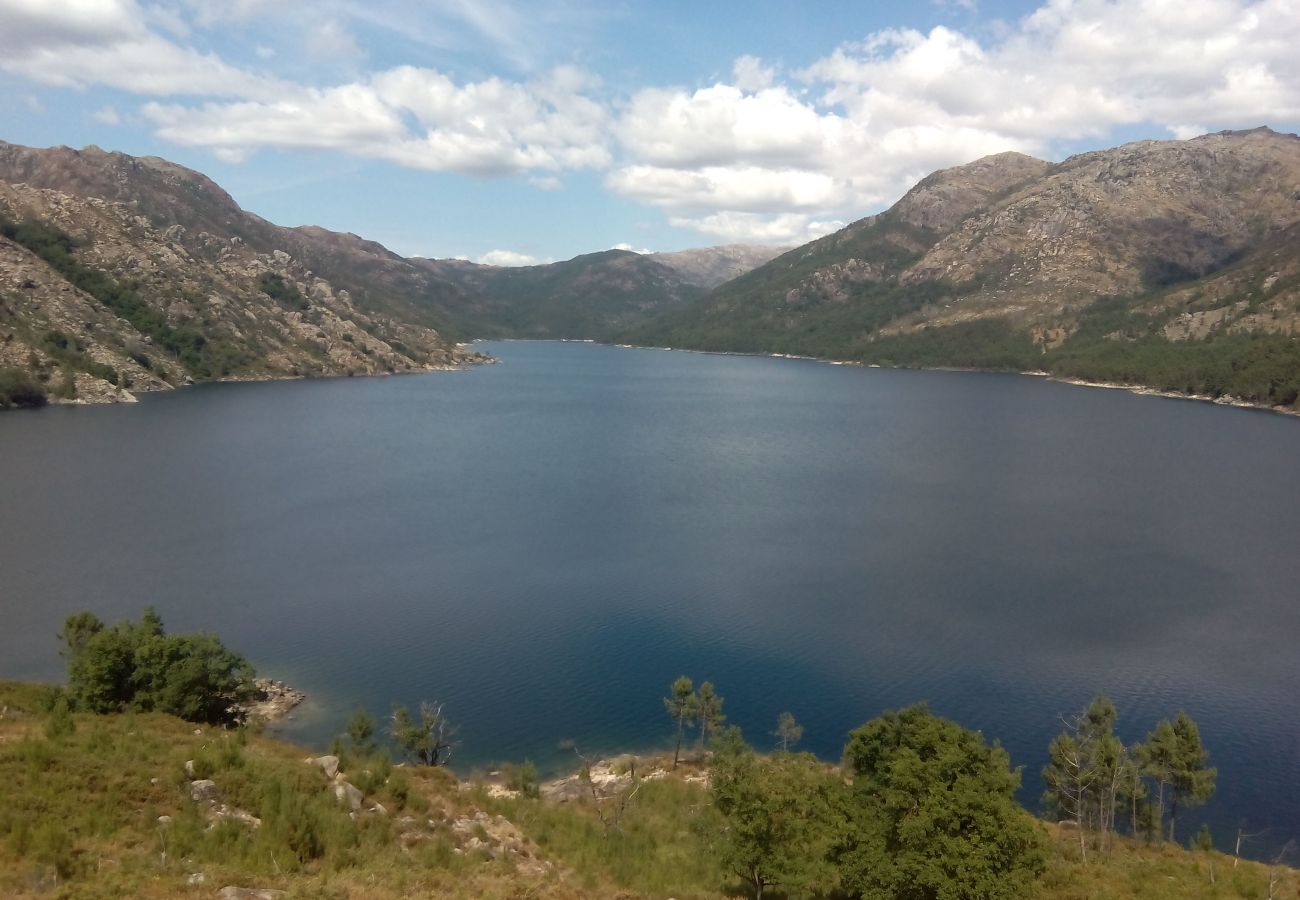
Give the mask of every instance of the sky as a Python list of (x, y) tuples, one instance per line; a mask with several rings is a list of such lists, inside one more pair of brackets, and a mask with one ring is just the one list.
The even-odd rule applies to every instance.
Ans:
[(460, 257), (504, 266), (556, 260), (614, 247), (658, 252), (728, 243), (799, 244), (885, 208), (928, 172), (1010, 149), (1050, 159), (1139, 139), (1180, 139), (1227, 128), (1300, 129), (1300, 0), (829, 0), (820, 3), (591, 0), (0, 0), (0, 139), (31, 146), (87, 146), (170, 159), (210, 175), (245, 208), (281, 225), (316, 224), (377, 240), (405, 256)]

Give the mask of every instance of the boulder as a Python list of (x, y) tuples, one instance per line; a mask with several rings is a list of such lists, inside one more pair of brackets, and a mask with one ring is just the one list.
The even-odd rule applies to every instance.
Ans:
[(361, 811), (364, 796), (360, 790), (348, 782), (340, 779), (334, 783), (334, 794), (339, 802), (346, 803), (353, 812)]
[(327, 778), (334, 779), (338, 773), (340, 761), (338, 757), (333, 755), (325, 755), (319, 757), (306, 759), (306, 763), (320, 767), (324, 772)]
[(190, 784), (190, 798), (196, 802), (205, 802), (209, 803), (216, 802), (219, 797), (219, 791), (214, 781), (208, 779), (196, 780)]

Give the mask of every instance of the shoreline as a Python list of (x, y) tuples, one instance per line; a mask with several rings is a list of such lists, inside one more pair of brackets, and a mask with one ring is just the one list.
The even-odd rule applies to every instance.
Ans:
[[(466, 371), (476, 366), (496, 364), (497, 359), (480, 353), (481, 358), (468, 359), (459, 363), (447, 365), (432, 365), (400, 371), (387, 371), (298, 375), (281, 375), (263, 374), (230, 376), (206, 381), (190, 381), (180, 384), (134, 390), (117, 388), (114, 396), (98, 399), (73, 398), (69, 399), (49, 397), (44, 406), (79, 407), (101, 407), (137, 403), (142, 395), (164, 394), (203, 385), (267, 383), (277, 382), (310, 381), (351, 378), (382, 378), (404, 376), (415, 376), (435, 373)], [(469, 345), (459, 344), (463, 349)]]
[[(1269, 412), (1300, 418), (1300, 409), (1256, 403), (1228, 395), (1217, 397), (1205, 394), (1192, 394), (1158, 389), (1147, 385), (1094, 381), (1037, 370), (1016, 371), (954, 366), (894, 366), (850, 360), (840, 360), (795, 354), (741, 351), (701, 350), (660, 346), (646, 346), (622, 343), (607, 343), (588, 340), (583, 341), (548, 339), (552, 342), (589, 343), (621, 349), (636, 349), (720, 356), (732, 356), (810, 361), (827, 365), (902, 371), (914, 371), (1001, 374), (1028, 376), (1074, 386), (1124, 391), (1135, 395), (1209, 403), (1214, 405)], [(532, 339), (507, 339), (514, 341), (524, 341)]]

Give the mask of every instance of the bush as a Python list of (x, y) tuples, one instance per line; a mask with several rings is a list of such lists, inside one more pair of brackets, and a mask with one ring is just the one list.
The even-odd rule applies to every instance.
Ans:
[(138, 623), (123, 622), (108, 628), (89, 612), (69, 617), (62, 632), (69, 673), (69, 691), (78, 708), (98, 713), (132, 710), (165, 712), (192, 721), (231, 725), (239, 718), (236, 705), (252, 695), (254, 671), (244, 658), (225, 647), (215, 636), (203, 634), (166, 635), (161, 619), (149, 608)]
[(1047, 862), (1041, 835), (1013, 799), (1021, 778), (1000, 746), (987, 746), (979, 734), (931, 714), (923, 704), (895, 712), (891, 711), (853, 731), (843, 757), (852, 781), (846, 804), (844, 829), (835, 855), (845, 887), (854, 894), (875, 897), (905, 896), (919, 900), (979, 898), (988, 899), (1024, 897)]
[(48, 399), (45, 389), (27, 373), (19, 369), (5, 368), (0, 370), (0, 409), (15, 407), (39, 407), (45, 405)]

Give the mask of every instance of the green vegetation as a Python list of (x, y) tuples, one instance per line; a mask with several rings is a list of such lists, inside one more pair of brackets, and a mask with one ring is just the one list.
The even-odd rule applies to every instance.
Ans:
[(268, 272), (262, 275), (259, 282), (260, 290), (273, 300), (287, 308), (305, 311), (310, 308), (309, 302), (295, 286), (285, 281), (281, 274)]
[(433, 767), (446, 764), (454, 748), (452, 738), (456, 730), (444, 715), (441, 703), (422, 702), (416, 719), (405, 706), (397, 706), (393, 712), (390, 733), (399, 748), (412, 760), (423, 765)]
[(68, 695), (78, 709), (95, 713), (132, 711), (168, 713), (190, 721), (231, 724), (240, 717), (237, 705), (253, 695), (253, 669), (242, 657), (223, 646), (215, 636), (205, 634), (167, 635), (157, 614), (149, 608), (138, 623), (123, 622), (110, 627), (88, 612), (69, 617), (61, 633), (68, 667)]
[[(314, 758), (238, 726), (222, 708), (252, 673), (241, 659), (205, 636), (167, 636), (157, 615), (147, 610), (139, 622), (107, 627), (90, 612), (70, 616), (61, 633), (70, 674), (68, 689), (0, 682), (0, 896), (174, 896), (198, 883), (280, 889), (301, 897), (382, 898), (421, 895), (516, 898), (768, 896), (907, 900), (1143, 898), (1256, 898), (1294, 896), (1300, 880), (1290, 868), (1241, 861), (1215, 852), (1204, 828), (1187, 851), (1173, 845), (1175, 817), (1211, 794), (1215, 778), (1194, 722), (1184, 714), (1159, 724), (1143, 744), (1126, 749), (1113, 734), (1116, 707), (1100, 695), (1053, 742), (1045, 778), (1051, 810), (1071, 820), (1055, 826), (1034, 819), (1013, 801), (1021, 777), (1001, 747), (919, 705), (881, 715), (851, 733), (839, 768), (788, 749), (802, 734), (792, 714), (782, 714), (775, 733), (783, 748), (764, 756), (747, 746), (738, 728), (722, 729), (721, 698), (709, 683), (677, 679), (665, 704), (680, 735), (688, 714), (704, 722), (711, 755), (594, 760), (579, 754), (581, 772), (564, 782), (542, 787), (532, 763), (506, 767), (494, 787), (461, 783), (445, 769), (452, 730), (438, 704), (423, 703), (417, 717), (398, 706), (389, 733), (415, 766), (394, 766), (369, 714), (357, 709), (326, 757)], [(1132, 809), (1131, 837), (1116, 825)], [(224, 727), (194, 729), (194, 720), (221, 722)], [(223, 677), (195, 679), (200, 669)], [(162, 713), (178, 709), (190, 722)]]
[(1232, 333), (1215, 335), (1200, 340), (1172, 341), (1160, 336), (1146, 336), (1130, 340), (1072, 339), (1044, 359), (1046, 369), (1057, 375), (1093, 381), (1146, 385), (1160, 390), (1217, 397), (1229, 396), (1264, 405), (1295, 406), (1300, 398), (1300, 343), (1295, 338), (1277, 334)]
[[(1019, 896), (1053, 900), (1289, 897), (1300, 887), (1297, 873), (1284, 867), (1241, 861), (1201, 846), (1194, 852), (1113, 834), (1105, 854), (1082, 861), (1074, 830), (1038, 822), (1008, 801), (1016, 777), (1001, 749), (919, 707), (887, 714), (853, 732), (841, 771), (804, 753), (755, 754), (732, 728), (715, 735), (708, 789), (700, 784), (701, 763), (683, 762), (683, 778), (636, 779), (634, 795), (615, 826), (602, 819), (594, 798), (558, 803), (527, 789), (536, 775), (508, 775), (518, 795), (504, 798), (458, 782), (444, 767), (395, 767), (375, 744), (375, 723), (363, 713), (352, 718), (338, 750), (340, 776), (365, 796), (357, 813), (318, 764), (304, 764), (305, 752), (245, 730), (201, 729), (168, 715), (140, 712), (93, 714), (68, 708), (66, 693), (36, 685), (0, 683), (0, 894), (7, 897), (208, 896), (226, 884), (286, 890), (294, 897), (387, 898), (422, 896), (519, 898), (640, 897), (716, 898), (741, 896), (926, 898)], [(67, 632), (80, 644), (98, 634), (85, 617)], [(669, 768), (672, 756), (635, 762), (640, 771)], [(198, 799), (199, 779), (210, 780), (218, 800)], [(195, 872), (205, 875), (203, 887), (188, 883)]]
[(170, 324), (162, 313), (145, 302), (133, 285), (120, 282), (101, 270), (92, 268), (79, 261), (76, 255), (78, 244), (71, 236), (51, 225), (35, 220), (27, 220), (17, 223), (0, 218), (0, 233), (36, 254), (76, 287), (98, 300), (160, 346), (174, 354), (195, 379), (209, 379), (231, 374), (248, 363), (247, 353), (231, 341), (210, 337), (191, 324), (177, 326)]
[(761, 898), (768, 887), (775, 886), (788, 893), (821, 892), (836, 885), (837, 875), (830, 856), (836, 839), (837, 807), (842, 805), (843, 784), (811, 755), (782, 753), (766, 758), (757, 756), (744, 743), (737, 728), (731, 728), (719, 744), (711, 764), (711, 793), (714, 806), (724, 821), (711, 839), (711, 848), (725, 868), (740, 880), (754, 897)]
[(59, 364), (68, 378), (73, 371), (82, 371), (115, 385), (119, 384), (119, 373), (112, 367), (98, 362), (89, 357), (86, 346), (81, 340), (69, 336), (58, 330), (49, 330), (42, 336), (38, 346)]
[(30, 407), (40, 407), (47, 403), (47, 393), (42, 385), (21, 369), (0, 368), (0, 409)]
[(845, 887), (857, 895), (874, 898), (1013, 898), (1023, 896), (1045, 867), (1046, 854), (1041, 833), (1016, 805), (1013, 796), (1021, 778), (999, 745), (987, 746), (980, 735), (931, 714), (923, 705), (888, 713), (854, 731), (845, 750), (845, 767), (852, 780), (845, 804), (847, 825), (837, 841), (835, 856)]

